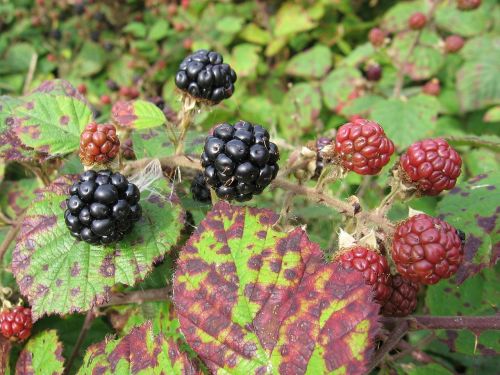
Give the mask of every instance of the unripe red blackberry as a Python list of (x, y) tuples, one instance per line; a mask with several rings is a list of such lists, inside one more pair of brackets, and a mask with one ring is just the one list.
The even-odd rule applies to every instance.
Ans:
[(380, 47), (384, 45), (386, 34), (384, 31), (379, 28), (374, 28), (370, 30), (368, 37), (371, 44), (375, 47)]
[(354, 269), (362, 273), (366, 284), (372, 286), (374, 294), (374, 300), (381, 304), (385, 303), (391, 295), (391, 289), (390, 270), (386, 258), (374, 250), (361, 246), (354, 246), (354, 247), (340, 250), (340, 254), (335, 259), (335, 261), (340, 263), (344, 269)]
[(79, 155), (81, 160), (84, 165), (89, 166), (96, 164), (106, 164), (113, 160), (118, 153), (120, 148), (120, 142), (117, 135), (115, 126), (111, 124), (98, 124), (92, 121), (85, 129), (80, 138), (80, 146)]
[(478, 8), (481, 4), (481, 0), (457, 0), (457, 5), (458, 9), (465, 11), (473, 10)]
[(411, 185), (416, 188), (419, 195), (437, 195), (443, 191), (452, 189), (461, 173), (461, 169), (462, 161), (460, 155), (443, 139), (437, 138), (435, 139), (429, 139), (417, 142), (411, 145), (401, 157), (399, 163), (402, 180), (407, 184)]
[(412, 14), (409, 19), (408, 22), (408, 26), (413, 30), (419, 30), (425, 27), (426, 23), (427, 23), (427, 19), (426, 15), (420, 12), (415, 12), (417, 13)]
[(32, 324), (32, 320), (31, 309), (20, 306), (18, 306), (11, 309), (5, 309), (0, 312), (0, 329), (3, 336), (8, 339), (17, 340), (25, 340), (30, 336), (31, 332)]
[(211, 104), (216, 104), (223, 100), (232, 96), (234, 92), (234, 84), (237, 79), (235, 71), (227, 64), (223, 63), (223, 59), (222, 55), (214, 51), (202, 50), (198, 50), (184, 59), (181, 63), (175, 78), (175, 82), (178, 89), (196, 99), (205, 101)]
[(464, 45), (464, 40), (461, 36), (455, 35), (449, 35), (445, 40), (445, 51), (448, 53), (455, 53), (462, 49)]
[(374, 175), (380, 172), (383, 167), (389, 162), (391, 156), (394, 152), (394, 144), (385, 134), (381, 126), (376, 122), (364, 119), (355, 119), (355, 120), (341, 126), (337, 131), (335, 143), (335, 153), (344, 169), (355, 172), (362, 175)]
[(380, 65), (376, 63), (371, 63), (366, 66), (365, 71), (365, 75), (367, 80), (372, 81), (378, 81), (381, 79), (382, 75), (382, 69)]
[(436, 284), (439, 280), (448, 278), (455, 274), (463, 258), (463, 244), (457, 230), (445, 221), (423, 214), (417, 214), (398, 224), (394, 235), (391, 255), (399, 273), (404, 277), (412, 281), (424, 284)]
[(433, 96), (437, 96), (440, 94), (441, 88), (439, 80), (435, 78), (433, 78), (433, 79), (425, 84), (422, 88), (422, 92), (428, 95)]
[(135, 160), (136, 156), (133, 147), (133, 142), (131, 138), (128, 138), (123, 142), (121, 146), (122, 152), (124, 159), (129, 160)]
[(417, 302), (417, 295), (419, 290), (419, 286), (418, 284), (404, 278), (398, 274), (391, 277), (391, 295), (387, 302), (383, 305), (382, 314), (386, 316), (403, 317), (410, 315), (416, 308)]

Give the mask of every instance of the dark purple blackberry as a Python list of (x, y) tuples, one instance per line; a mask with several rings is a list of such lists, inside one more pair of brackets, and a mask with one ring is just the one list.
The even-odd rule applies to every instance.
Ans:
[(72, 185), (69, 191), (70, 195), (66, 202), (67, 209), (64, 214), (65, 223), (74, 238), (93, 244), (110, 244), (121, 240), (123, 236), (131, 231), (134, 222), (140, 219), (142, 210), (139, 204), (140, 192), (136, 185), (129, 183), (127, 179), (119, 173), (113, 173), (108, 170), (95, 171), (89, 170), (80, 175), (79, 181)]
[(254, 194), (260, 194), (277, 175), (279, 168), (277, 162), (279, 158), (279, 151), (276, 145), (269, 141), (269, 133), (262, 126), (239, 120), (234, 126), (224, 123), (215, 127), (211, 136), (207, 137), (201, 159), (201, 163), (204, 168), (204, 174), (205, 182), (214, 189), (219, 198), (227, 200), (247, 201), (251, 199)]
[(318, 179), (321, 174), (324, 167), (324, 162), (323, 158), (320, 153), (323, 148), (328, 145), (332, 143), (332, 139), (324, 137), (321, 137), (317, 139), (315, 147), (316, 147), (317, 156), (316, 161), (316, 168), (314, 174), (312, 178), (316, 180), (317, 179)]
[(206, 184), (204, 176), (202, 172), (199, 172), (195, 177), (191, 183), (190, 191), (194, 200), (205, 203), (211, 203), (211, 196), (210, 191)]
[(198, 50), (184, 59), (181, 63), (175, 78), (176, 86), (182, 91), (197, 99), (206, 101), (215, 104), (232, 96), (234, 92), (234, 84), (237, 79), (235, 71), (227, 64), (223, 63), (223, 56), (216, 52), (205, 50)]

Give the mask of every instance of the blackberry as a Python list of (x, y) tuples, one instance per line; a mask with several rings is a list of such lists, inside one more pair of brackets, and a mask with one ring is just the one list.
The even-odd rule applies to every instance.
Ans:
[(325, 161), (322, 155), (321, 154), (321, 150), (326, 146), (330, 144), (331, 144), (332, 140), (333, 139), (325, 137), (321, 137), (317, 139), (315, 147), (316, 149), (317, 154), (316, 161), (316, 168), (313, 176), (312, 179), (317, 180), (321, 174), (324, 167)]
[(188, 56), (181, 62), (180, 66), (175, 78), (176, 85), (180, 90), (197, 99), (206, 101), (212, 104), (216, 104), (223, 100), (232, 96), (234, 92), (234, 84), (237, 79), (235, 71), (227, 64), (223, 63), (223, 56), (215, 51), (199, 50)]
[(211, 203), (211, 197), (209, 188), (207, 187), (203, 173), (199, 172), (195, 177), (191, 183), (190, 191), (194, 200), (205, 203)]
[(93, 244), (110, 244), (121, 240), (123, 236), (131, 231), (134, 222), (140, 219), (142, 211), (140, 204), (140, 192), (136, 185), (130, 183), (121, 173), (114, 173), (108, 170), (97, 171), (89, 170), (80, 175), (79, 181), (72, 185), (69, 191), (70, 195), (66, 202), (67, 208), (64, 215), (66, 225), (73, 236), (78, 239)]
[(279, 151), (277, 145), (269, 141), (269, 133), (261, 125), (254, 125), (245, 121), (239, 121), (233, 126), (227, 123), (220, 124), (214, 128), (212, 136), (207, 137), (201, 159), (206, 183), (213, 188), (219, 198), (227, 200), (236, 200), (241, 202), (250, 200), (254, 194), (260, 194), (277, 175), (279, 168), (277, 162), (279, 158)]

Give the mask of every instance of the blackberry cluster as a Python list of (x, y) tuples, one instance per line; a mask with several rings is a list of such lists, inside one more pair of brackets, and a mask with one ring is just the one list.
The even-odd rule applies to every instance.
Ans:
[(175, 78), (176, 86), (182, 91), (197, 99), (205, 100), (211, 103), (216, 104), (223, 100), (232, 96), (234, 92), (234, 84), (237, 79), (235, 71), (227, 64), (223, 63), (223, 59), (222, 55), (214, 51), (198, 50), (184, 59), (181, 63)]
[(195, 177), (191, 183), (190, 191), (194, 200), (205, 203), (211, 203), (211, 197), (209, 188), (207, 187), (203, 173), (199, 172)]
[(73, 184), (70, 189), (70, 197), (66, 200), (67, 208), (64, 215), (66, 224), (72, 235), (76, 238), (91, 244), (110, 244), (121, 240), (123, 236), (131, 231), (134, 222), (140, 220), (142, 209), (139, 203), (140, 197), (140, 192), (137, 186), (129, 182), (122, 174), (104, 170), (98, 172), (90, 170), (81, 174), (79, 181)]
[(269, 133), (262, 126), (243, 121), (239, 121), (233, 126), (227, 123), (221, 124), (214, 128), (212, 136), (207, 137), (201, 158), (205, 179), (208, 185), (215, 189), (217, 196), (226, 200), (234, 199), (241, 202), (250, 200), (254, 194), (260, 194), (277, 175), (279, 168), (277, 164), (279, 157), (279, 151), (277, 145), (269, 141)]

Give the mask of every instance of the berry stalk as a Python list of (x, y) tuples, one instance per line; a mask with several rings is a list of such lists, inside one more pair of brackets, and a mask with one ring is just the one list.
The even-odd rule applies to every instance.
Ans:
[(180, 113), (180, 121), (179, 126), (180, 132), (179, 136), (176, 141), (176, 150), (175, 155), (181, 155), (184, 151), (184, 141), (193, 118), (196, 111), (197, 105), (196, 101), (188, 95), (184, 95), (182, 109)]

